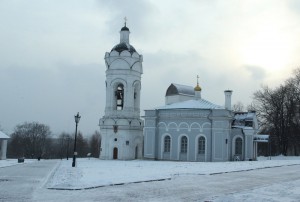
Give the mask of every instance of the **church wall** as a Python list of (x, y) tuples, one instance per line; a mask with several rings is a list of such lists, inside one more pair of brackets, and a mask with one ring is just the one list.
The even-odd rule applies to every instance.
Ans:
[[(157, 135), (156, 141), (158, 146), (157, 151), (156, 159), (169, 160), (199, 161), (210, 161), (211, 149), (211, 127), (210, 120), (206, 117), (210, 112), (207, 110), (202, 110), (202, 113), (195, 112), (195, 110), (189, 111), (181, 110), (159, 111), (158, 116), (156, 136)], [(205, 140), (206, 151), (205, 155), (198, 155), (197, 151), (198, 149), (198, 139), (200, 136), (204, 136), (206, 141)], [(188, 149), (186, 154), (182, 154), (180, 151), (181, 147), (181, 137), (186, 136), (188, 140)], [(164, 152), (164, 137), (168, 134), (171, 138), (171, 151), (167, 153)], [(147, 122), (149, 114), (146, 112), (145, 120), (147, 124)], [(146, 129), (145, 134), (149, 132), (146, 124), (144, 129)], [(196, 118), (195, 115), (200, 116), (200, 113), (203, 117)], [(145, 148), (148, 143), (145, 139)], [(178, 121), (178, 117), (186, 117), (184, 118), (180, 118)], [(189, 114), (191, 117), (186, 116)], [(151, 131), (154, 133), (154, 130)]]
[(7, 139), (5, 139), (1, 141), (0, 139), (0, 145), (1, 143), (0, 148), (0, 160), (5, 160), (6, 159), (7, 145)]
[(255, 131), (254, 130), (249, 128), (250, 129), (245, 129), (243, 130), (245, 135), (245, 160), (253, 159), (254, 158), (253, 143), (253, 136)]
[(156, 147), (155, 140), (155, 130), (150, 128), (145, 127), (144, 130), (144, 157), (147, 158), (151, 159), (155, 159), (155, 145)]
[(230, 131), (230, 124), (228, 119), (224, 118), (219, 118), (219, 117), (215, 120), (213, 120), (212, 145), (212, 161), (225, 161), (229, 160), (228, 142)]
[(5, 141), (7, 140), (4, 140), (0, 139), (0, 160), (2, 160), (6, 159), (6, 148), (4, 148), (5, 146)]
[[(115, 132), (113, 128), (113, 126), (104, 126), (106, 127), (101, 127), (101, 132), (102, 132), (101, 136), (102, 140), (100, 141), (103, 141), (107, 144), (101, 144), (100, 158), (103, 159), (113, 159), (113, 154), (114, 148), (118, 148), (118, 152), (117, 159), (124, 160), (131, 159), (142, 158), (143, 141), (143, 137), (140, 134), (142, 130), (128, 128), (128, 126), (119, 126), (118, 129), (121, 132)], [(138, 148), (136, 152), (136, 147)]]
[(238, 137), (242, 138), (243, 142), (243, 154), (241, 160), (244, 160), (245, 158), (245, 136), (241, 128), (233, 128), (231, 133), (230, 140), (230, 147), (231, 145), (230, 154), (230, 160), (236, 160), (234, 159), (235, 153), (235, 139)]
[[(144, 131), (145, 139), (145, 157), (163, 160), (198, 161), (226, 161), (230, 160), (230, 143), (231, 123), (231, 119), (227, 110), (210, 110), (147, 110), (145, 113), (145, 122), (146, 122)], [(205, 139), (205, 154), (198, 154), (198, 139), (202, 135)], [(187, 152), (184, 154), (180, 153), (181, 147), (181, 137), (186, 136), (188, 140)], [(164, 139), (167, 135), (171, 137), (171, 147), (170, 152), (164, 152)], [(151, 155), (146, 153), (146, 150), (151, 151)], [(150, 122), (154, 117), (158, 120)], [(152, 143), (156, 144), (154, 147)]]
[(231, 141), (231, 160), (234, 160), (235, 150), (235, 140), (237, 137), (241, 137), (243, 141), (243, 153), (241, 161), (242, 160), (250, 160), (254, 159), (254, 154), (253, 141), (253, 137), (255, 130), (248, 128), (250, 129), (233, 128), (235, 129), (232, 129), (231, 139), (230, 143)]
[(156, 111), (154, 110), (146, 110), (145, 113), (145, 117), (144, 136), (144, 158), (152, 159), (156, 159), (157, 154), (158, 146), (156, 142), (157, 137), (156, 134)]
[[(157, 159), (168, 160), (164, 157), (168, 157), (169, 160), (197, 161), (210, 161), (211, 149), (211, 129), (204, 129), (201, 133), (198, 128), (198, 130), (192, 129), (194, 130), (189, 130), (185, 128), (178, 128), (180, 129), (171, 128), (167, 130), (165, 127), (158, 127), (158, 133), (157, 131), (158, 139), (158, 146), (159, 144), (157, 155), (158, 153)], [(198, 138), (201, 136), (205, 137), (205, 141), (206, 149), (205, 155), (198, 155)], [(164, 153), (164, 137), (168, 135), (171, 137), (171, 149), (170, 153)], [(186, 136), (188, 140), (188, 149), (186, 154), (183, 154), (180, 152), (181, 148), (181, 137)], [(195, 120), (191, 121), (183, 122), (174, 122), (174, 120), (164, 120), (164, 123), (173, 125), (169, 123), (175, 123), (178, 125), (184, 123), (195, 123)], [(207, 119), (206, 121), (200, 121), (199, 124), (202, 125), (207, 123)], [(159, 122), (162, 123), (162, 120)]]

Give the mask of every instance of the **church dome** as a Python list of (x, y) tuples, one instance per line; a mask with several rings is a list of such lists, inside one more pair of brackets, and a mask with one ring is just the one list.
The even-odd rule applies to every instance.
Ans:
[(193, 89), (196, 91), (201, 91), (202, 90), (200, 86), (199, 85), (198, 83), (197, 86)]
[(111, 51), (115, 51), (114, 50), (120, 53), (125, 50), (129, 51), (131, 54), (135, 52), (137, 52), (133, 46), (128, 43), (124, 42), (122, 42), (113, 47)]
[(129, 29), (130, 28), (126, 27), (126, 25), (120, 29), (122, 30), (120, 31), (129, 31)]

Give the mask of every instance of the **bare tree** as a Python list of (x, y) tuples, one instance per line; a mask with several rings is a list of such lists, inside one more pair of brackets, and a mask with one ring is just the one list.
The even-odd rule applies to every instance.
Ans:
[(233, 105), (232, 110), (235, 112), (243, 112), (244, 110), (244, 106), (242, 102), (239, 101)]
[(9, 151), (13, 153), (10, 155), (17, 155), (18, 157), (23, 156), (27, 158), (35, 158), (40, 157), (46, 154), (46, 146), (48, 142), (49, 144), (49, 139), (51, 135), (51, 132), (49, 126), (35, 122), (28, 123), (26, 122), (24, 123), (16, 126), (12, 135), (11, 136), (10, 147), (13, 148)]
[(77, 157), (86, 157), (89, 152), (88, 152), (89, 150), (88, 143), (87, 139), (83, 137), (82, 133), (79, 131), (77, 135), (76, 149), (78, 154)]
[(71, 142), (73, 142), (72, 138), (71, 138), (70, 134), (64, 132), (60, 134), (58, 139), (57, 142), (58, 146), (57, 151), (57, 157), (62, 158), (60, 159), (66, 158), (68, 159), (71, 155), (73, 153), (72, 151)]
[(290, 154), (295, 155), (299, 155), (300, 139), (300, 122), (299, 117), (300, 111), (300, 70), (296, 69), (293, 77), (289, 78), (284, 84), (274, 89), (271, 89), (265, 86), (254, 94), (254, 106), (260, 121), (262, 125), (262, 130), (270, 134), (271, 138), (273, 154), (281, 154), (286, 155)]
[(90, 142), (90, 148), (91, 156), (97, 158), (99, 158), (100, 153), (101, 137), (100, 133), (97, 131), (96, 130), (92, 136), (91, 135)]

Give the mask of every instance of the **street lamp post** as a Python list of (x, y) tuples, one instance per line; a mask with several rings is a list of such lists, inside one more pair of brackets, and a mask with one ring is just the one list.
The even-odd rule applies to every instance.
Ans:
[(76, 148), (76, 144), (77, 132), (77, 128), (79, 121), (81, 117), (80, 115), (79, 117), (79, 111), (75, 117), (74, 115), (76, 126), (75, 134), (74, 147), (74, 153), (73, 158), (72, 167), (75, 167), (76, 161), (76, 154), (77, 156)]

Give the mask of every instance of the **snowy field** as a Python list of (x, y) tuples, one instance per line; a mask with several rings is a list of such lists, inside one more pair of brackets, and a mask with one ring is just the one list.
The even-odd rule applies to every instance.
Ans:
[[(57, 160), (57, 165), (34, 193), (34, 201), (51, 201), (56, 198), (62, 199), (62, 201), (134, 201), (155, 201), (212, 201), (216, 202), (247, 201), (300, 201), (300, 170), (298, 176), (288, 173), (298, 173), (300, 162), (300, 157), (272, 157), (272, 160), (262, 157), (257, 161), (225, 162), (209, 162), (205, 163), (197, 162), (182, 162), (135, 160), (131, 161), (107, 161), (91, 158), (77, 159), (77, 165), (75, 168), (71, 167), (72, 159)], [(11, 166), (15, 165), (20, 166), (16, 159), (10, 160), (0, 161), (0, 167)], [(38, 161), (25, 159), (25, 163), (40, 163), (47, 160)], [(290, 178), (287, 180), (280, 177), (283, 172)], [(194, 193), (195, 197), (191, 195), (185, 196), (184, 194), (188, 189), (190, 193)], [(238, 177), (249, 179), (249, 183), (239, 180)], [(203, 185), (199, 186), (199, 182), (207, 183), (207, 186)], [(165, 194), (172, 194), (166, 198)], [(228, 190), (228, 185), (233, 187)], [(264, 177), (271, 173), (270, 177)], [(265, 178), (260, 181), (260, 178)], [(233, 175), (235, 179), (231, 178)]]
[(175, 177), (187, 175), (206, 175), (232, 172), (249, 171), (249, 170), (292, 165), (300, 165), (300, 158), (294, 157), (283, 157), (278, 157), (268, 160), (268, 158), (261, 158), (257, 161), (224, 162), (186, 162), (164, 161), (151, 161), (143, 160), (123, 161), (91, 159), (77, 159), (77, 164), (76, 168), (72, 168), (71, 165), (72, 161), (62, 160), (46, 185), (47, 188), (64, 189), (84, 189), (115, 185), (139, 182), (155, 181), (164, 180), (168, 180)]
[[(2, 167), (6, 167), (18, 165), (22, 165), (23, 163), (18, 163), (18, 160), (16, 159), (6, 159), (4, 160), (0, 160), (0, 168)], [(27, 159), (24, 161), (24, 165), (25, 164), (37, 162), (37, 160), (35, 159)]]

